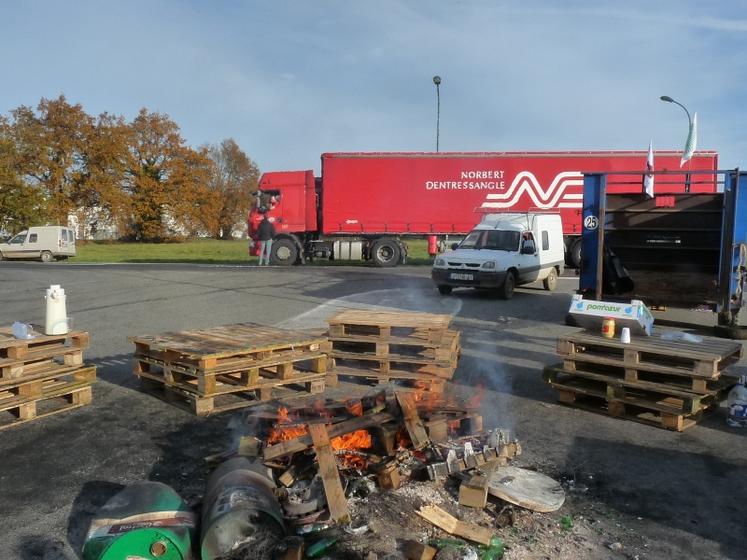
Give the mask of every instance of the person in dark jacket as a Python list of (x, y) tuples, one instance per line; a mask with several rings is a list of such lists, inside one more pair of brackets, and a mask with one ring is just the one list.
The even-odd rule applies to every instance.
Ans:
[(276, 232), (274, 226), (270, 221), (265, 214), (258, 227), (257, 235), (260, 245), (259, 266), (265, 265), (269, 266), (272, 242)]

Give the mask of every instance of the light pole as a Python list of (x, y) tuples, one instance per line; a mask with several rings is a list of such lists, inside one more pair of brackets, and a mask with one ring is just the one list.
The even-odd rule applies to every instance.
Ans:
[[(685, 112), (687, 116), (688, 120), (688, 139), (692, 128), (693, 122), (690, 114), (687, 108), (681, 103), (675, 100), (669, 96), (664, 95), (659, 97), (663, 102), (673, 103), (681, 107)], [(691, 180), (690, 173), (686, 174), (685, 192), (690, 192), (690, 186)], [(687, 141), (686, 146), (687, 148)]]
[(436, 139), (436, 152), (439, 152), (439, 136), (440, 114), (440, 92), (439, 87), (441, 82), (441, 78), (436, 74), (433, 78), (433, 82), (436, 86), (437, 98), (437, 116)]

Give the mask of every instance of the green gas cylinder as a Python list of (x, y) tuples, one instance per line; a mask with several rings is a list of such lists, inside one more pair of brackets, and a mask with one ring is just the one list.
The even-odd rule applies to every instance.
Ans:
[(128, 486), (105, 503), (93, 519), (83, 547), (83, 560), (189, 560), (193, 558), (192, 549), (196, 520), (194, 514), (176, 492), (165, 484), (147, 481)]

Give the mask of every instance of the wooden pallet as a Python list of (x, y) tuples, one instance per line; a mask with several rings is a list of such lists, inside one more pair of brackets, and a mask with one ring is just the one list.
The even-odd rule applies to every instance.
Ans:
[(0, 332), (0, 362), (4, 366), (21, 361), (34, 361), (49, 358), (63, 354), (69, 349), (84, 350), (89, 344), (89, 336), (87, 332), (81, 331), (72, 331), (63, 335), (40, 335), (32, 339), (25, 340), (17, 339), (13, 336), (11, 327), (1, 327)]
[(441, 362), (450, 363), (457, 359), (459, 350), (459, 344), (460, 336), (458, 331), (447, 331), (439, 344), (416, 339), (391, 337), (382, 339), (369, 336), (331, 338), (332, 348), (330, 353), (334, 356), (340, 354), (351, 353), (394, 358), (399, 357), (423, 360), (427, 363)]
[(616, 339), (608, 339), (594, 333), (582, 332), (559, 337), (557, 343), (557, 353), (562, 356), (567, 365), (572, 362), (622, 366), (632, 373), (648, 372), (676, 375), (695, 376), (703, 378), (717, 378), (726, 367), (735, 363), (742, 357), (743, 346), (737, 342), (703, 336), (703, 341), (698, 343), (664, 340), (658, 332), (650, 337), (636, 337), (630, 344), (624, 344)]
[(711, 395), (736, 383), (737, 378), (722, 373), (717, 379), (698, 377), (688, 374), (667, 372), (651, 372), (644, 369), (638, 370), (628, 368), (622, 365), (614, 365), (600, 364), (593, 362), (579, 362), (572, 360), (566, 360), (561, 364), (553, 366), (556, 370), (594, 380), (605, 381), (614, 384), (623, 384), (627, 386), (665, 393), (677, 394), (682, 393), (693, 393), (699, 395)]
[(631, 421), (665, 429), (681, 432), (695, 425), (705, 416), (719, 406), (715, 403), (692, 415), (682, 414), (670, 414), (616, 401), (610, 402), (601, 397), (570, 392), (569, 393), (559, 392), (558, 400), (562, 404), (590, 412)]
[(681, 431), (695, 424), (705, 412), (715, 408), (726, 395), (726, 389), (711, 395), (699, 395), (687, 392), (682, 392), (674, 395), (645, 390), (622, 383), (618, 384), (601, 381), (596, 381), (553, 368), (545, 368), (543, 375), (548, 383), (558, 391), (558, 399), (561, 403), (596, 412), (602, 412), (608, 415), (641, 422), (677, 431)]
[(308, 394), (314, 394), (323, 393), (325, 389), (325, 374), (310, 374), (304, 379), (299, 378), (292, 383), (282, 382), (275, 384), (268, 384), (254, 390), (244, 390), (240, 392), (225, 393), (207, 397), (202, 397), (192, 391), (186, 390), (180, 387), (166, 384), (162, 379), (144, 373), (139, 376), (141, 389), (145, 392), (199, 416), (205, 416), (240, 409), (271, 400), (298, 397)]
[(83, 365), (83, 349), (79, 347), (73, 347), (64, 346), (56, 347), (42, 348), (28, 353), (24, 359), (0, 358), (0, 380), (12, 379), (50, 369), (55, 367), (59, 364), (63, 364), (69, 366), (79, 366)]
[(352, 309), (339, 312), (328, 319), (330, 339), (338, 339), (348, 337), (371, 336), (381, 338), (388, 338), (393, 337), (418, 339), (432, 343), (439, 344), (449, 326), (452, 319), (450, 315), (413, 312), (396, 312)]
[(427, 374), (422, 374), (390, 370), (386, 374), (367, 369), (359, 369), (343, 366), (337, 366), (327, 374), (327, 385), (331, 387), (337, 386), (339, 378), (369, 385), (385, 385), (391, 383), (397, 385), (397, 390), (405, 390), (430, 391), (439, 393), (444, 391), (446, 379)]
[(28, 396), (6, 398), (0, 402), (0, 430), (27, 422), (87, 405), (92, 402), (92, 392), (91, 381), (82, 381), (77, 383), (69, 382), (53, 386), (49, 384), (45, 386), (41, 396), (29, 400)]
[(264, 387), (303, 382), (323, 378), (327, 370), (327, 354), (311, 353), (305, 355), (302, 353), (294, 358), (270, 359), (263, 361), (267, 365), (230, 370), (223, 368), (205, 371), (195, 370), (178, 362), (168, 362), (145, 355), (135, 356), (133, 371), (135, 375), (148, 377), (203, 397), (260, 389)]
[(297, 357), (302, 354), (313, 354), (320, 355), (328, 352), (329, 344), (325, 337), (310, 335), (306, 333), (263, 326), (250, 323), (242, 323), (216, 327), (208, 329), (174, 332), (155, 335), (134, 336), (128, 339), (135, 344), (135, 356), (146, 356), (190, 368), (194, 372), (202, 371), (223, 372), (273, 365)]
[(392, 377), (399, 376), (428, 379), (428, 377), (448, 380), (452, 378), (457, 366), (457, 359), (449, 363), (436, 363), (420, 360), (404, 359), (400, 357), (389, 357), (349, 353), (334, 353), (331, 359), (331, 368), (338, 370), (342, 368), (360, 371), (370, 376)]
[(14, 403), (10, 406), (22, 404), (26, 401), (41, 398), (60, 389), (69, 388), (76, 388), (94, 383), (96, 379), (96, 366), (74, 366), (56, 365), (45, 370), (28, 374), (18, 378), (0, 380), (0, 410), (9, 403)]

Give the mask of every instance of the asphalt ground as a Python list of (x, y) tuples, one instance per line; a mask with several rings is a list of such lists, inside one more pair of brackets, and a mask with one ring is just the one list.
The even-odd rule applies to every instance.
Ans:
[[(747, 558), (744, 517), (747, 500), (747, 430), (728, 429), (723, 408), (682, 434), (561, 406), (541, 377), (542, 367), (556, 363), (555, 338), (573, 329), (563, 322), (577, 279), (562, 277), (554, 294), (535, 286), (518, 288), (512, 301), (504, 301), (470, 291), (456, 290), (452, 296), (440, 296), (431, 283), (428, 267), (404, 267), (388, 270), (360, 267), (319, 267), (273, 268), (183, 265), (76, 265), (2, 262), (0, 266), (0, 324), (10, 325), (14, 320), (42, 324), (45, 310), (44, 289), (54, 282), (67, 291), (67, 306), (75, 328), (90, 331), (92, 342), (85, 359), (99, 367), (92, 405), (0, 431), (0, 559), (77, 559), (90, 519), (100, 505), (126, 484), (145, 479), (165, 481), (193, 504), (200, 499), (208, 469), (203, 456), (223, 450), (231, 439), (228, 414), (199, 418), (139, 391), (132, 373), (130, 336), (248, 321), (297, 328), (322, 327), (326, 317), (340, 308), (374, 306), (454, 314), (454, 326), (462, 331), (463, 354), (454, 380), (460, 390), (470, 392), (480, 383), (488, 389), (483, 404), (486, 425), (511, 428), (523, 444), (522, 462), (559, 478), (574, 478), (583, 489), (570, 495), (563, 511), (575, 517), (589, 511), (619, 534), (626, 549), (610, 552), (610, 558)], [(678, 320), (704, 322), (703, 314), (680, 312)], [(736, 369), (745, 372), (744, 360)]]

